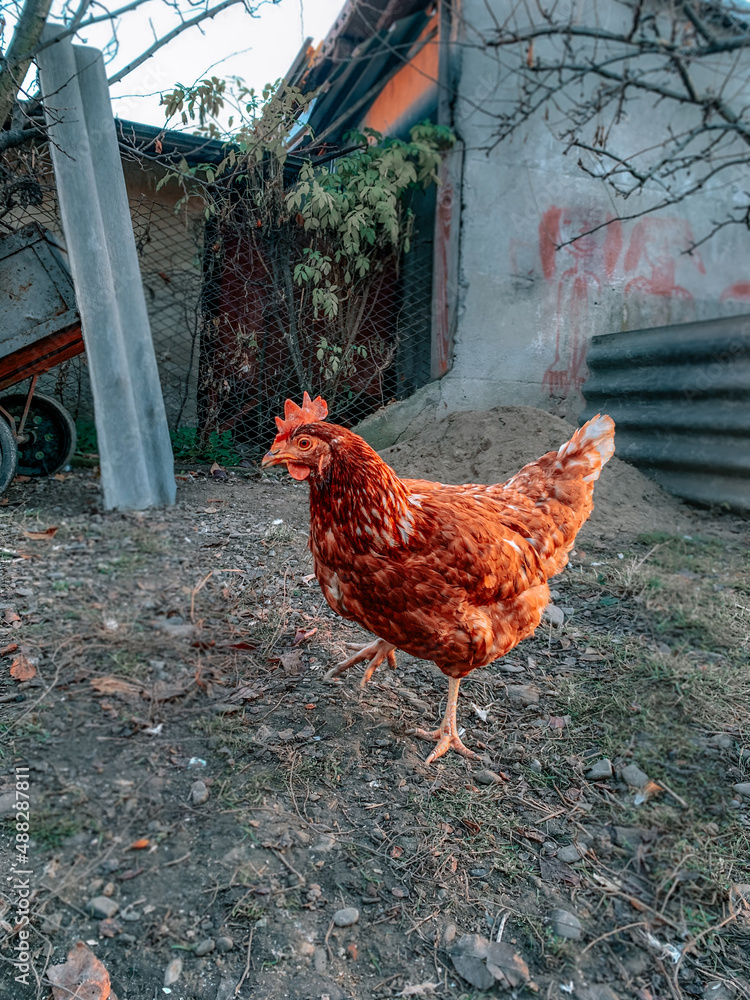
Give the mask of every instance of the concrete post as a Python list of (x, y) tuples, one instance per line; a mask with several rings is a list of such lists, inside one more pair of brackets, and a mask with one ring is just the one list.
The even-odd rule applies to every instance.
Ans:
[[(62, 39), (39, 54), (41, 84), (63, 226), (82, 323), (92, 385), (105, 507), (138, 509), (175, 502), (175, 487), (173, 458), (146, 307), (102, 55), (94, 48), (72, 46), (69, 39)], [(59, 33), (59, 29), (47, 27), (42, 40), (48, 41)]]

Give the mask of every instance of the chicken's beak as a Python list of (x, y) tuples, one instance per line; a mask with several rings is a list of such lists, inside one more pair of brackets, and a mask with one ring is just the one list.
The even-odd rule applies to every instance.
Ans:
[(287, 461), (287, 457), (279, 452), (275, 453), (270, 449), (263, 457), (261, 464), (263, 468), (274, 465), (281, 464)]

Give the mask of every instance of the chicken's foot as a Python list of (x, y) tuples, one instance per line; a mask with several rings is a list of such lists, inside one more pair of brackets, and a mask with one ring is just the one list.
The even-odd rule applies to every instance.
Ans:
[(348, 648), (356, 650), (354, 654), (329, 670), (324, 677), (327, 681), (339, 676), (356, 663), (369, 660), (369, 664), (360, 682), (360, 687), (364, 687), (369, 682), (378, 666), (386, 659), (391, 670), (396, 668), (395, 646), (381, 639), (376, 639), (375, 641), (366, 645), (346, 644)]
[(449, 682), (448, 702), (443, 720), (439, 728), (434, 731), (427, 731), (419, 728), (414, 731), (420, 738), (437, 742), (437, 745), (424, 762), (428, 765), (451, 749), (471, 760), (480, 760), (479, 756), (464, 745), (459, 736), (456, 719), (457, 700), (460, 678), (450, 677)]

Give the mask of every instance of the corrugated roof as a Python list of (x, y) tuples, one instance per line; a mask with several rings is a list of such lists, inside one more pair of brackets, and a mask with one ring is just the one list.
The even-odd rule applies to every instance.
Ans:
[(387, 82), (434, 36), (425, 32), (434, 8), (433, 0), (375, 0), (371, 2), (349, 0), (318, 51), (309, 61), (301, 64), (297, 62), (286, 78), (289, 83), (308, 93), (314, 90), (320, 90), (307, 116), (314, 138), (305, 137), (297, 148), (298, 152), (328, 144), (340, 143), (346, 132), (357, 125)]

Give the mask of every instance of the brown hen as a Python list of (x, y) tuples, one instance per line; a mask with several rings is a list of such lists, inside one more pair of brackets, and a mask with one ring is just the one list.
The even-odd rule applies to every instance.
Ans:
[(302, 408), (287, 400), (284, 419), (276, 418), (279, 431), (262, 465), (284, 464), (296, 480), (310, 479), (310, 542), (316, 575), (328, 604), (342, 617), (356, 621), (378, 638), (330, 672), (334, 677), (362, 659), (369, 662), (362, 684), (386, 658), (394, 667), (396, 648), (434, 662), (449, 678), (448, 704), (442, 723), (436, 731), (417, 734), (438, 743), (426, 761), (430, 763), (451, 748), (469, 758), (477, 758), (460, 740), (455, 719), (460, 678), (500, 657), (534, 633), (549, 599), (547, 580), (565, 567), (575, 536), (593, 509), (593, 485), (614, 450), (614, 423), (609, 416), (595, 416), (558, 449), (529, 464), (504, 484), (451, 486), (422, 480), (401, 479), (359, 435), (324, 420), (328, 408), (320, 396), (312, 402), (306, 392)]

